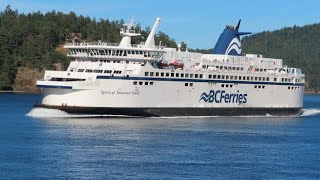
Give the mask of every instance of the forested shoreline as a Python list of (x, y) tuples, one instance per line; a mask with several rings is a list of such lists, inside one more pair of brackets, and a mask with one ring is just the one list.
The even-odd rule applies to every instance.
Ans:
[[(13, 9), (8, 5), (4, 10), (0, 12), (0, 90), (24, 90), (23, 87), (18, 89), (14, 88), (15, 82), (18, 87), (16, 76), (21, 68), (26, 73), (26, 69), (30, 69), (33, 73), (38, 72), (42, 72), (46, 69), (66, 69), (70, 61), (62, 47), (70, 33), (81, 33), (82, 40), (89, 41), (120, 42), (121, 38), (119, 32), (124, 23), (124, 20), (109, 21), (108, 19), (102, 19), (96, 20), (95, 18), (85, 17), (81, 15), (77, 16), (73, 11), (67, 14), (60, 12), (53, 11), (45, 13), (36, 12), (25, 14)], [(172, 47), (176, 47), (176, 41), (161, 31), (156, 34), (156, 43), (162, 40), (162, 44)], [(132, 38), (132, 43), (140, 43), (143, 39), (145, 40), (150, 31), (150, 26), (143, 29), (138, 23), (134, 28), (136, 31), (141, 32), (141, 36)], [(29, 82), (33, 83), (34, 80)]]
[(243, 38), (242, 42), (243, 52), (248, 53), (261, 54), (265, 57), (271, 57), (283, 59), (284, 63), (290, 67), (296, 67), (301, 68), (306, 77), (306, 86), (308, 91), (312, 91), (317, 92), (320, 90), (320, 70), (319, 72), (320, 64), (320, 23), (315, 23), (317, 24), (308, 25), (301, 27), (296, 26), (290, 27), (286, 27), (272, 32), (268, 31), (254, 34), (250, 36)]
[[(66, 56), (66, 52), (62, 48), (68, 37), (71, 33), (81, 33), (83, 40), (92, 41), (120, 42), (121, 38), (119, 32), (124, 23), (124, 20), (111, 21), (107, 19), (98, 19), (77, 15), (73, 11), (67, 14), (60, 12), (53, 11), (45, 13), (36, 12), (25, 14), (12, 9), (9, 5), (0, 13), (0, 90), (33, 91), (37, 88), (29, 88), (33, 87), (36, 79), (42, 76), (45, 69), (65, 69), (68, 65), (71, 59)], [(320, 23), (301, 27), (288, 27), (274, 31), (257, 33), (243, 38), (243, 52), (247, 53), (262, 54), (266, 57), (282, 58), (284, 63), (291, 67), (300, 67), (306, 76), (308, 90), (318, 92), (320, 87), (319, 69), (320, 65)], [(156, 44), (160, 41), (165, 45), (169, 47), (177, 47), (176, 41), (165, 33), (160, 31), (156, 36)], [(132, 38), (133, 43), (138, 43), (145, 40), (150, 30), (149, 26), (143, 29), (138, 23), (133, 29), (140, 32), (142, 36)], [(212, 49), (190, 49), (190, 51), (195, 51), (205, 53), (212, 52)], [(23, 87), (30, 86), (27, 88)]]

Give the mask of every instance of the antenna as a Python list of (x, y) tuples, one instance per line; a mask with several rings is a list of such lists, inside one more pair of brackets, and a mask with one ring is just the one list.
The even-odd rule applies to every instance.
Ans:
[(235, 30), (239, 30), (241, 21), (241, 19), (240, 19), (235, 29)]
[(129, 30), (134, 26), (135, 18), (136, 17), (132, 16), (130, 23), (126, 24), (123, 25), (126, 26), (128, 29)]

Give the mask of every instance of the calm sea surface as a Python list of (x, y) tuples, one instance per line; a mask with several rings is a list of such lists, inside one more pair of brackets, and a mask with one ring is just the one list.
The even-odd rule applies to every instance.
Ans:
[[(54, 110), (32, 109), (33, 103), (41, 97), (33, 95), (0, 94), (0, 179), (143, 179), (260, 179), (264, 178), (289, 179), (320, 179), (320, 95), (305, 95), (305, 112), (303, 116), (294, 118), (264, 117), (222, 117), (200, 118), (114, 118), (108, 117), (100, 118), (76, 117)], [(36, 119), (35, 115), (44, 116)]]

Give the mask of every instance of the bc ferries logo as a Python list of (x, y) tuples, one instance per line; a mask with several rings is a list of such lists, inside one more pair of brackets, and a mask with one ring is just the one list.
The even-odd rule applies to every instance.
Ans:
[(238, 92), (235, 94), (231, 93), (227, 93), (223, 90), (217, 90), (215, 91), (211, 89), (209, 93), (204, 92), (200, 97), (199, 103), (202, 99), (204, 102), (211, 103), (238, 103), (236, 104), (246, 103), (247, 101), (247, 94), (243, 94), (239, 93), (239, 89)]
[(228, 47), (225, 53), (225, 55), (227, 55), (233, 50), (234, 50), (239, 54), (241, 54), (242, 50), (241, 49), (241, 43), (237, 37), (233, 38)]

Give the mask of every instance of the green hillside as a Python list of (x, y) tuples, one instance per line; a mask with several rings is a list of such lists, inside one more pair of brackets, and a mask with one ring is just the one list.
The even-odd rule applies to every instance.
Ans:
[(284, 60), (284, 64), (288, 65), (290, 67), (300, 67), (305, 75), (306, 75), (307, 87), (310, 90), (320, 91), (320, 24), (307, 25), (302, 27), (295, 26), (293, 27), (288, 27), (278, 30), (270, 32), (268, 31), (255, 34), (243, 38), (242, 42), (243, 52), (248, 53), (261, 54), (265, 57), (269, 57), (280, 58)]
[[(34, 85), (33, 81), (21, 79), (17, 81), (16, 77), (21, 77), (28, 75), (28, 68), (31, 74), (35, 74), (35, 70), (42, 73), (44, 69), (55, 69), (62, 66), (62, 70), (66, 68), (70, 61), (61, 47), (65, 42), (70, 33), (82, 33), (82, 40), (93, 41), (120, 42), (121, 38), (119, 32), (124, 23), (124, 20), (114, 21), (110, 21), (107, 19), (101, 19), (97, 20), (89, 17), (79, 16), (72, 12), (65, 14), (61, 12), (52, 11), (44, 14), (40, 12), (35, 12), (27, 14), (20, 13), (16, 10), (12, 10), (10, 6), (7, 6), (6, 9), (0, 12), (0, 90), (11, 90), (15, 81), (19, 82), (18, 86), (25, 82), (20, 81), (30, 81), (29, 85)], [(172, 47), (176, 47), (175, 41), (163, 32), (159, 32), (156, 36), (156, 43), (162, 40), (162, 44)], [(133, 43), (139, 43), (149, 34), (150, 28), (142, 29), (139, 24), (134, 29), (141, 32), (142, 36), (136, 37), (132, 39)], [(25, 73), (17, 75), (20, 71)]]

